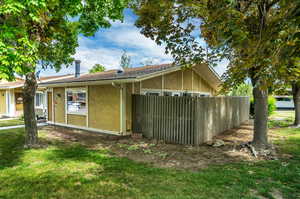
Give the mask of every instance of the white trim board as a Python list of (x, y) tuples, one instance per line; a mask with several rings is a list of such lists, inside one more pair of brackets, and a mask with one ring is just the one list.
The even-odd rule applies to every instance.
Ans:
[(78, 129), (88, 131), (99, 133), (105, 134), (112, 135), (120, 136), (121, 135), (120, 132), (105, 130), (98, 129), (92, 128), (83, 127), (74, 125), (60, 123), (56, 123), (49, 121), (48, 120), (47, 124), (59, 126), (70, 128)]

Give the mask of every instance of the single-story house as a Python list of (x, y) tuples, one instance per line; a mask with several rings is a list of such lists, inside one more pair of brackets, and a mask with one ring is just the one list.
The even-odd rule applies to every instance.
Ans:
[[(20, 78), (16, 78), (16, 80), (12, 82), (9, 82), (5, 80), (1, 80), (0, 83), (0, 117), (18, 117), (22, 115), (23, 113), (23, 89), (25, 81), (24, 79)], [(47, 109), (47, 104), (45, 94), (45, 88), (42, 88), (38, 87), (35, 99), (36, 111), (37, 115), (42, 115), (46, 113)], [(63, 78), (70, 77), (70, 75), (62, 75), (60, 76), (55, 76), (41, 77), (38, 79), (38, 83), (44, 83), (51, 80), (58, 80)]]
[[(210, 67), (204, 64), (195, 66), (189, 69), (185, 69), (179, 66), (175, 66), (171, 64), (164, 64), (162, 65), (157, 65), (132, 68), (121, 70), (112, 70), (90, 74), (75, 75), (73, 77), (41, 83), (40, 86), (47, 88), (48, 115), (48, 121), (50, 124), (112, 134), (123, 135), (131, 133), (132, 129), (132, 94), (168, 96), (212, 96), (216, 94), (221, 81), (217, 73)], [(80, 62), (76, 62), (77, 69)]]

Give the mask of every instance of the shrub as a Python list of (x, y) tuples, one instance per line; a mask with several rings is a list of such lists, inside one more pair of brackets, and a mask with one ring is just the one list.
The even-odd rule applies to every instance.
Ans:
[[(276, 99), (274, 97), (270, 96), (268, 98), (268, 114), (269, 116), (273, 114), (276, 109)], [(254, 100), (252, 97), (250, 100), (250, 115), (253, 116), (254, 116)]]
[(18, 119), (22, 121), (24, 121), (24, 115), (22, 115), (24, 114), (20, 115)]

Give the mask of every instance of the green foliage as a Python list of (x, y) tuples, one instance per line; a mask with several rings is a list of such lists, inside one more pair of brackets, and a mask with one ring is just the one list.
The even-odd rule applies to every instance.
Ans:
[(268, 115), (272, 115), (276, 109), (276, 99), (274, 97), (270, 96), (268, 98)]
[[(200, 63), (209, 61), (209, 64), (214, 64), (221, 59), (226, 58), (231, 61), (227, 71), (223, 76), (224, 81), (223, 88), (228, 90), (242, 83), (250, 77), (253, 85), (265, 90), (269, 87), (273, 87), (281, 72), (281, 76), (289, 72), (290, 78), (298, 78), (297, 71), (300, 72), (300, 68), (292, 70), (285, 62), (289, 58), (278, 59), (278, 52), (292, 40), (290, 35), (299, 35), (298, 19), (299, 0), (273, 0), (259, 1), (237, 0), (217, 0), (203, 1), (177, 0), (173, 1), (157, 0), (153, 1), (143, 0), (137, 0), (132, 2), (132, 6), (139, 18), (136, 23), (137, 27), (141, 28), (141, 32), (146, 36), (156, 41), (158, 45), (166, 43), (166, 51), (171, 53), (176, 63), (180, 65), (185, 65), (189, 66), (195, 63)], [(208, 44), (209, 52), (203, 44), (201, 39), (205, 40)], [(294, 51), (298, 48), (293, 47)]]
[[(225, 58), (231, 61), (222, 77), (223, 79), (222, 91), (226, 92), (250, 79), (255, 91), (254, 97), (264, 96), (268, 96), (268, 89), (279, 86), (277, 85), (283, 81), (282, 76), (299, 80), (300, 68), (293, 60), (293, 68), (289, 62), (290, 58), (287, 56), (278, 56), (285, 48), (288, 52), (300, 50), (299, 45), (291, 45), (295, 42), (299, 42), (299, 27), (300, 22), (299, 17), (299, 0), (260, 0), (256, 1), (246, 0), (205, 0), (201, 1), (181, 0), (136, 0), (131, 4), (138, 17), (136, 25), (146, 37), (150, 38), (160, 45), (165, 43), (166, 47), (166, 52), (172, 55), (176, 64), (186, 67), (196, 64), (205, 63), (213, 65)], [(255, 126), (259, 125), (263, 128), (255, 128), (254, 134), (263, 138), (267, 137), (267, 129), (262, 124), (266, 123), (268, 119), (265, 114), (261, 114), (259, 121), (255, 119)], [(266, 142), (268, 139), (255, 139), (254, 142)], [(255, 144), (262, 146), (268, 143)], [(207, 44), (203, 45), (204, 40)]]
[(124, 51), (121, 57), (120, 66), (123, 68), (130, 68), (131, 66), (131, 58), (127, 53), (125, 50)]
[(228, 94), (230, 96), (247, 96), (251, 97), (252, 95), (252, 93), (253, 87), (249, 84), (244, 83), (238, 86), (238, 87), (231, 90)]
[[(268, 98), (268, 114), (269, 116), (273, 114), (276, 109), (276, 99), (274, 97), (270, 96)], [(254, 110), (254, 99), (253, 96), (250, 100), (250, 115), (254, 116), (255, 115)]]
[(24, 121), (24, 114), (22, 114), (19, 116), (19, 120)]
[(102, 72), (106, 70), (106, 69), (103, 65), (97, 64), (96, 64), (92, 67), (93, 68), (89, 70), (89, 74), (90, 73)]
[(110, 20), (123, 20), (123, 10), (127, 5), (127, 0), (88, 0), (84, 1), (76, 0), (70, 0), (66, 1), (56, 0), (49, 1), (43, 0), (29, 0), (20, 2), (19, 0), (7, 0), (0, 2), (0, 78), (11, 80), (15, 79), (15, 73), (25, 75), (30, 72), (35, 72), (38, 63), (42, 68), (50, 67), (59, 71), (62, 65), (69, 66), (73, 61), (72, 55), (74, 55), (76, 47), (78, 47), (78, 35), (92, 36), (100, 28), (106, 28), (110, 27)]

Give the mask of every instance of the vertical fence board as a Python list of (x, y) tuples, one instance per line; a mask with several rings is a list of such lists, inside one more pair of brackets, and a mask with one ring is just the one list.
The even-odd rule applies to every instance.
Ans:
[(155, 96), (151, 96), (133, 95), (132, 106), (133, 119), (132, 124), (133, 131), (137, 133), (142, 133), (145, 137), (153, 139), (162, 140), (172, 143), (198, 145), (204, 142), (212, 139), (212, 137), (231, 128), (237, 127), (249, 119), (249, 107), (250, 103), (248, 97), (177, 97)]

